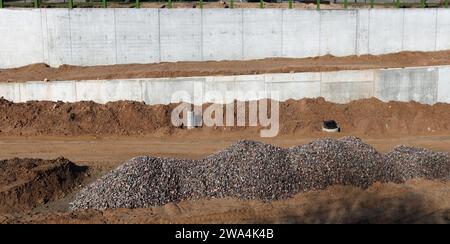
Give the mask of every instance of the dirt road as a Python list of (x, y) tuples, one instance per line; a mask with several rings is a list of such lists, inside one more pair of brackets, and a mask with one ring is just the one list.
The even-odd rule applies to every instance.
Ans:
[[(323, 133), (315, 137), (290, 137), (262, 138), (255, 136), (243, 136), (237, 132), (225, 136), (217, 137), (212, 137), (208, 135), (191, 137), (178, 136), (164, 137), (141, 136), (133, 137), (54, 137), (0, 137), (0, 154), (2, 159), (17, 157), (23, 157), (51, 159), (63, 156), (77, 163), (97, 168), (102, 171), (110, 170), (127, 160), (135, 156), (146, 155), (198, 159), (225, 148), (240, 139), (248, 139), (260, 141), (278, 146), (286, 147), (304, 144), (318, 137), (342, 137), (346, 134), (331, 135)], [(387, 152), (397, 145), (404, 145), (422, 147), (437, 151), (450, 152), (450, 135), (440, 135), (436, 136), (426, 136), (375, 138), (360, 136), (366, 142), (372, 145), (381, 152)]]

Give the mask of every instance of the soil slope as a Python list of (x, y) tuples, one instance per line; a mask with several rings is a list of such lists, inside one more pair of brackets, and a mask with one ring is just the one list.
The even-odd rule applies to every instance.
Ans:
[(405, 52), (376, 56), (370, 55), (339, 57), (328, 55), (319, 57), (305, 58), (272, 58), (256, 60), (238, 61), (210, 61), (162, 63), (146, 64), (131, 64), (100, 66), (93, 66), (87, 67), (64, 65), (57, 68), (52, 68), (45, 64), (35, 64), (19, 68), (9, 69), (0, 69), (0, 82), (9, 82), (71, 80), (121, 79), (134, 78), (179, 77), (223, 75), (238, 75), (272, 73), (308, 72), (371, 69), (413, 67), (419, 66), (450, 65), (450, 51), (440, 51), (438, 52)]

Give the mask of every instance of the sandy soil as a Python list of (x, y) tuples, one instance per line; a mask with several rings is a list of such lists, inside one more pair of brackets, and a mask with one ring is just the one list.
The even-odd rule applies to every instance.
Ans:
[(439, 52), (406, 52), (376, 56), (369, 55), (340, 57), (334, 57), (329, 55), (319, 57), (298, 59), (284, 58), (274, 58), (257, 60), (239, 61), (218, 61), (184, 62), (147, 64), (133, 64), (83, 67), (75, 66), (63, 65), (58, 68), (52, 68), (45, 64), (35, 64), (19, 68), (11, 69), (0, 69), (0, 82), (17, 82), (47, 80), (49, 81), (58, 80), (80, 80), (141, 78), (164, 77), (181, 77), (200, 76), (223, 75), (236, 75), (270, 73), (308, 72), (325, 71), (350, 70), (370, 69), (379, 68), (394, 68), (439, 65), (450, 65), (450, 51), (441, 51)]
[(0, 212), (12, 212), (24, 210), (30, 210), (44, 203), (62, 198), (67, 194), (72, 192), (75, 188), (79, 186), (87, 172), (87, 167), (82, 167), (78, 166), (66, 159), (60, 158), (52, 160), (19, 159), (15, 158), (10, 160), (4, 160), (0, 161)]
[(205, 199), (194, 201), (187, 201), (176, 204), (171, 203), (163, 206), (143, 209), (115, 209), (103, 211), (92, 210), (72, 212), (52, 212), (46, 211), (30, 212), (26, 214), (6, 214), (0, 215), (0, 223), (446, 223), (450, 223), (450, 183), (421, 180), (414, 180), (402, 185), (377, 183), (365, 190), (349, 186), (334, 186), (325, 190), (299, 194), (290, 199), (268, 203), (264, 203), (256, 201), (243, 201), (232, 199)]
[[(241, 139), (247, 139), (265, 142), (276, 146), (287, 147), (304, 144), (321, 137), (332, 137), (339, 138), (350, 134), (343, 133), (338, 135), (321, 133), (313, 137), (297, 136), (287, 136), (272, 138), (263, 138), (253, 135), (247, 135), (240, 133), (232, 133), (221, 136), (199, 135), (186, 137), (181, 135), (177, 136), (115, 136), (105, 137), (83, 136), (45, 136), (33, 136), (29, 137), (11, 136), (0, 136), (0, 154), (2, 159), (20, 157), (50, 159), (63, 156), (74, 162), (94, 168), (101, 172), (105, 172), (111, 170), (130, 158), (141, 155), (148, 155), (194, 159), (198, 159), (218, 151)], [(388, 152), (398, 145), (402, 145), (422, 147), (437, 151), (450, 152), (450, 133), (432, 136), (416, 136), (375, 138), (363, 135), (358, 136), (381, 152)]]
[[(175, 127), (171, 121), (171, 114), (177, 104), (165, 105), (147, 105), (137, 102), (113, 102), (102, 105), (91, 102), (66, 103), (58, 102), (39, 102), (13, 103), (0, 98), (0, 135), (20, 135), (24, 136), (45, 135), (70, 135), (74, 136), (91, 135), (101, 136), (116, 135), (156, 135), (165, 136), (174, 135), (189, 136), (202, 135), (217, 136), (226, 135), (231, 132), (240, 133), (244, 136), (249, 135), (259, 135), (260, 126), (248, 126), (249, 108), (245, 108), (246, 126), (217, 126), (209, 127), (205, 126), (191, 130)], [(349, 133), (375, 136), (416, 135), (425, 135), (430, 136), (445, 133), (450, 134), (450, 104), (439, 103), (431, 106), (412, 102), (391, 102), (385, 103), (375, 99), (366, 99), (358, 100), (345, 104), (338, 104), (327, 102), (322, 98), (314, 99), (290, 100), (279, 104), (279, 135), (313, 136), (321, 133), (323, 120), (333, 119), (337, 121), (343, 133)], [(227, 121), (225, 111), (223, 121)], [(234, 120), (236, 125), (236, 115), (233, 113)], [(207, 108), (206, 104), (203, 109)]]

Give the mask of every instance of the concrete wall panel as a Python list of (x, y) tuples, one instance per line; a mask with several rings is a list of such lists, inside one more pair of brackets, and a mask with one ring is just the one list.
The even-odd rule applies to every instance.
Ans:
[(346, 11), (339, 11), (325, 10), (320, 12), (321, 15), (320, 20), (320, 54), (325, 55), (329, 54), (337, 56), (356, 55), (357, 23), (357, 11), (352, 10)]
[(244, 75), (242, 76), (237, 76), (235, 79), (235, 87), (236, 99), (242, 101), (246, 101), (262, 99), (266, 97), (266, 91), (265, 75)]
[(404, 12), (404, 25), (403, 46), (402, 50), (429, 51), (435, 51), (436, 35), (436, 21), (437, 9), (432, 10), (428, 9), (411, 9)]
[(210, 93), (220, 93), (221, 95), (224, 99), (225, 103), (230, 103), (234, 100), (236, 99), (235, 86), (235, 77), (233, 76), (225, 76), (221, 77), (205, 77), (204, 90), (205, 98), (205, 102), (215, 102), (211, 100), (206, 99), (208, 98), (207, 94)]
[(275, 82), (271, 83), (268, 87), (268, 92), (278, 92), (280, 101), (285, 101), (289, 99), (315, 98), (320, 96), (320, 92), (321, 86), (320, 81), (305, 82), (293, 81), (288, 81), (284, 82)]
[(375, 75), (373, 70), (367, 70), (353, 71), (349, 70), (351, 71), (346, 71), (326, 72), (322, 72), (322, 82), (328, 82), (326, 83), (337, 82), (364, 82), (373, 81), (374, 79), (374, 75)]
[(54, 101), (73, 102), (77, 100), (76, 97), (75, 83), (72, 81), (57, 81), (53, 82), (34, 82), (20, 83), (20, 97), (22, 102), (31, 101)]
[(152, 63), (159, 62), (160, 59), (159, 54), (159, 18), (158, 9), (122, 9), (118, 8), (113, 10), (115, 11), (117, 51), (117, 63), (121, 64), (134, 63)]
[(415, 69), (402, 69), (380, 70), (378, 79), (375, 82), (375, 97), (376, 97), (384, 101), (416, 101), (422, 103), (431, 104), (436, 103), (438, 91), (437, 90), (439, 76), (438, 75), (438, 68), (419, 68)]
[(77, 101), (93, 101), (99, 103), (105, 103), (115, 101), (125, 100), (138, 101), (142, 101), (142, 88), (140, 80), (116, 80), (112, 81), (104, 80), (100, 80), (96, 81), (77, 81), (76, 84)]
[(41, 13), (40, 9), (16, 9), (12, 10), (8, 9), (0, 9), (0, 68), (12, 68), (36, 63), (40, 63), (44, 61), (42, 28), (41, 17)]
[(357, 11), (357, 42), (357, 47), (356, 54), (358, 55), (362, 55), (369, 54), (369, 34), (370, 28), (369, 30), (370, 22), (370, 10), (365, 9), (361, 9)]
[(391, 53), (403, 51), (403, 24), (404, 10), (390, 9), (371, 9), (370, 12), (369, 41), (369, 53), (374, 55)]
[(201, 14), (201, 10), (195, 9), (160, 9), (160, 37), (161, 61), (197, 61), (202, 60), (202, 37), (201, 33), (202, 29)]
[(115, 64), (117, 63), (116, 52), (116, 40), (114, 9), (72, 9), (70, 13), (71, 45), (72, 53), (72, 64), (86, 66), (95, 65), (104, 65)]
[(15, 102), (22, 102), (21, 98), (20, 97), (20, 83), (4, 83), (0, 82), (0, 97), (1, 97), (7, 100)]
[(315, 11), (287, 9), (283, 11), (283, 24), (282, 28), (283, 32), (282, 41), (283, 41), (282, 48), (282, 57), (310, 57), (319, 56), (320, 52), (320, 12)]
[(374, 91), (373, 86), (374, 84), (375, 74), (373, 70), (365, 70), (361, 71), (349, 71), (327, 72), (322, 72), (321, 94), (319, 94), (327, 100), (338, 103), (346, 103), (356, 99), (369, 98), (374, 95)]
[(298, 82), (303, 82), (320, 81), (322, 76), (320, 72), (306, 72), (304, 73), (293, 73), (273, 74), (266, 74), (265, 77), (265, 82), (275, 83), (278, 82), (293, 82), (291, 81)]
[(450, 9), (438, 9), (437, 12), (437, 21), (436, 46), (436, 50), (450, 50)]
[(150, 104), (167, 104), (184, 101), (183, 98), (183, 93), (189, 95), (189, 101), (184, 102), (188, 102), (195, 103), (195, 99), (198, 99), (203, 96), (203, 90), (204, 78), (197, 77), (199, 78), (187, 78), (165, 79), (154, 79), (150, 80), (142, 81), (142, 98), (145, 103)]
[(243, 15), (244, 25), (243, 29), (244, 33), (243, 42), (244, 47), (243, 52), (244, 59), (255, 59), (271, 57), (278, 57), (282, 56), (282, 9), (243, 9)]
[(202, 16), (202, 36), (203, 60), (237, 60), (242, 59), (243, 55), (243, 30), (242, 32), (243, 24), (243, 13), (242, 9), (208, 9), (207, 11), (203, 11)]
[(70, 24), (70, 17), (68, 9), (41, 9), (42, 13), (43, 32), (44, 40), (44, 54), (45, 60), (43, 61), (53, 67), (58, 66), (64, 64), (69, 64), (73, 63), (72, 60), (71, 37)]
[(339, 103), (345, 103), (349, 102), (353, 100), (373, 97), (373, 82), (331, 82), (329, 83), (325, 82), (321, 82), (321, 96), (325, 98), (328, 101)]
[(450, 103), (450, 66), (445, 66), (447, 67), (439, 67), (439, 76), (438, 89), (437, 102)]

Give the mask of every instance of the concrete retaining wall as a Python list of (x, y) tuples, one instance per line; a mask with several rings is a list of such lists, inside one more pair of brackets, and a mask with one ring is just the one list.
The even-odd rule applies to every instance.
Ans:
[(66, 64), (87, 66), (98, 65), (138, 63), (151, 63), (169, 61), (230, 60), (241, 60), (274, 57), (309, 57), (330, 54), (337, 56), (372, 54), (376, 55), (402, 51), (423, 51), (450, 50), (450, 9), (370, 9), (330, 10), (260, 9), (64, 9), (0, 9), (0, 68), (12, 68), (42, 62), (55, 66)]
[[(228, 102), (234, 99), (243, 100), (252, 100), (271, 97), (275, 92), (279, 93), (277, 97), (272, 97), (281, 101), (292, 99), (323, 97), (330, 102), (344, 103), (358, 99), (374, 97), (384, 101), (416, 101), (421, 103), (432, 104), (439, 102), (450, 103), (450, 66), (431, 67), (350, 71), (272, 74), (227, 76), (190, 77), (186, 78), (157, 78), (112, 80), (64, 81), (13, 83), (0, 83), (0, 96), (15, 102), (24, 102), (34, 100), (61, 101), (71, 102), (78, 101), (94, 101), (100, 103), (122, 100), (143, 101), (148, 104), (166, 104), (180, 101), (185, 94), (190, 100), (183, 100), (199, 104), (209, 102)], [(173, 95), (181, 92), (181, 97), (173, 97)]]

